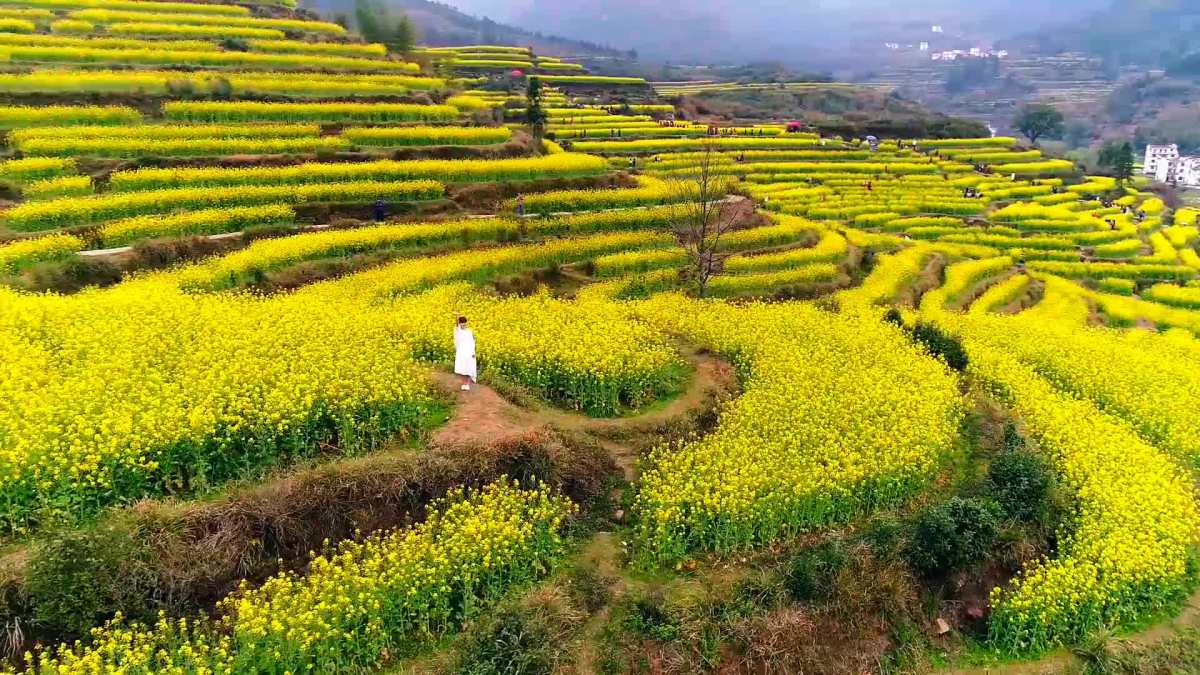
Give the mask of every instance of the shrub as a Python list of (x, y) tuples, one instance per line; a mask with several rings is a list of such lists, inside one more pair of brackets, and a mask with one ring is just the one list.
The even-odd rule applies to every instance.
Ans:
[(987, 481), (990, 493), (1008, 517), (1019, 521), (1033, 521), (1044, 512), (1052, 483), (1052, 475), (1049, 467), (1041, 458), (1028, 452), (1017, 451), (1005, 453), (993, 461), (989, 469)]
[(812, 549), (806, 550), (794, 556), (789, 562), (786, 574), (786, 586), (793, 600), (807, 602), (830, 600), (836, 591), (836, 580), (839, 572), (847, 561), (847, 555), (843, 543), (838, 540), (830, 540)]
[(678, 622), (665, 607), (665, 601), (660, 591), (641, 597), (634, 602), (627, 620), (628, 628), (638, 634), (644, 635), (650, 638), (668, 642), (677, 639), (681, 636), (681, 628)]
[(139, 268), (164, 268), (181, 262), (198, 260), (215, 254), (227, 252), (236, 240), (216, 240), (195, 236), (172, 239), (167, 238), (138, 242), (132, 247)]
[(967, 354), (960, 341), (954, 337), (947, 334), (933, 324), (918, 322), (912, 330), (913, 339), (927, 347), (932, 354), (943, 359), (950, 368), (960, 372), (965, 372), (968, 362)]
[(25, 274), (22, 286), (35, 291), (52, 291), (63, 294), (73, 293), (89, 286), (109, 286), (121, 281), (122, 275), (120, 268), (108, 261), (73, 257), (58, 261), (48, 261), (33, 266)]
[(537, 592), (519, 604), (508, 605), (499, 609), (493, 618), (470, 635), (462, 648), (455, 671), (461, 675), (490, 675), (500, 673), (533, 675), (555, 673), (555, 666), (564, 658), (572, 634), (582, 623), (584, 615), (561, 590), (553, 588)]
[(33, 612), (33, 621), (43, 629), (56, 633), (83, 635), (110, 618), (116, 610), (128, 616), (138, 616), (147, 613), (148, 585), (153, 583), (145, 563), (150, 552), (138, 546), (137, 541), (125, 532), (112, 532), (100, 529), (85, 529), (52, 536), (37, 545), (29, 561), (26, 586)]
[(895, 554), (901, 550), (905, 529), (903, 523), (893, 517), (885, 515), (876, 519), (869, 524), (863, 534), (863, 538), (870, 546), (872, 551), (877, 559), (892, 559)]
[(1002, 446), (1005, 451), (1010, 452), (1017, 452), (1023, 450), (1027, 447), (1027, 442), (1015, 423), (1010, 421), (1005, 424), (1002, 441)]
[(909, 548), (909, 558), (915, 569), (928, 576), (938, 576), (976, 563), (982, 560), (995, 541), (998, 529), (998, 519), (997, 508), (993, 503), (980, 500), (955, 497), (944, 503), (930, 507), (917, 516)]

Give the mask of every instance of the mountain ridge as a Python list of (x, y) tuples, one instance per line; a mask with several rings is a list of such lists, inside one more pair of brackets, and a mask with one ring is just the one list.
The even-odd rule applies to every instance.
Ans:
[[(628, 52), (584, 40), (568, 38), (518, 27), (483, 16), (474, 16), (449, 4), (430, 0), (384, 0), (384, 4), (394, 11), (406, 13), (418, 27), (423, 43), (433, 46), (460, 46), (470, 44), (498, 44), (533, 47), (539, 54), (582, 57), (625, 58), (631, 56)], [(301, 6), (330, 18), (340, 14), (353, 17), (356, 0), (302, 0)]]

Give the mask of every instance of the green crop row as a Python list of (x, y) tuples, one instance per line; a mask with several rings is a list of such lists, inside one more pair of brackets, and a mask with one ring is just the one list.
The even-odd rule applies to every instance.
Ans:
[(22, 143), (35, 139), (157, 139), (161, 139), (247, 138), (254, 139), (314, 137), (320, 135), (320, 126), (313, 124), (204, 125), (185, 125), (155, 124), (136, 126), (41, 126), (14, 130), (9, 135), (9, 143), (18, 149), (23, 150)]
[[(523, 196), (526, 213), (534, 214), (623, 208), (683, 202), (694, 199), (696, 192), (694, 186), (686, 183), (672, 185), (660, 180), (651, 178), (641, 178), (637, 189), (594, 189), (554, 191)], [(515, 202), (511, 201), (505, 205), (510, 210), (515, 208)]]
[(5, 45), (27, 46), (76, 47), (90, 49), (153, 49), (187, 51), (217, 51), (221, 48), (218, 43), (199, 40), (145, 40), (133, 38), (100, 37), (96, 36), (80, 37), (57, 35), (0, 33), (0, 51)]
[(1083, 278), (1119, 278), (1139, 280), (1186, 280), (1194, 278), (1197, 274), (1197, 270), (1182, 266), (1168, 265), (1148, 265), (1096, 262), (1084, 262), (1076, 263), (1049, 261), (1034, 261), (1027, 264), (1029, 269), (1074, 279)]
[(456, 120), (460, 112), (454, 106), (388, 103), (297, 103), (170, 101), (164, 107), (164, 114), (170, 120), (207, 123), (252, 122), (370, 123), (448, 121)]
[(419, 72), (419, 66), (412, 63), (338, 56), (280, 53), (276, 54), (230, 51), (183, 51), (141, 48), (104, 49), (73, 46), (29, 46), (7, 45), (0, 48), (0, 55), (15, 63), (59, 63), (72, 64), (85, 63), (126, 65), (170, 66), (184, 64), (201, 67), (233, 67), (262, 69), (311, 70), (338, 72), (400, 72), (412, 74)]
[(343, 131), (342, 136), (356, 145), (380, 147), (413, 146), (461, 145), (484, 145), (502, 143), (511, 139), (512, 133), (507, 127), (440, 127), (418, 126), (416, 127), (398, 127), (350, 128)]
[(108, 34), (141, 37), (187, 38), (230, 39), (282, 39), (286, 34), (281, 30), (238, 26), (181, 24), (168, 22), (143, 22), (127, 22), (110, 24), (104, 28)]
[(247, 8), (231, 4), (184, 2), (171, 2), (140, 0), (1, 0), (0, 5), (57, 10), (78, 10), (95, 8), (111, 10), (130, 10), (167, 13), (208, 14), (229, 17), (248, 17), (251, 13)]
[(590, 176), (604, 173), (608, 169), (603, 159), (572, 153), (564, 153), (540, 157), (487, 160), (440, 160), (382, 161), (359, 163), (308, 163), (291, 166), (234, 168), (181, 168), (145, 169), (117, 172), (110, 177), (110, 188), (114, 193), (171, 188), (198, 188), (251, 185), (297, 185), (353, 181), (385, 181), (430, 179), (447, 182), (509, 181)]
[(29, 156), (63, 157), (93, 156), (97, 157), (130, 158), (154, 156), (169, 157), (199, 157), (247, 154), (279, 154), (329, 152), (349, 149), (351, 145), (347, 139), (335, 136), (294, 138), (180, 138), (166, 139), (144, 138), (34, 138), (19, 143), (20, 150)]
[(0, 178), (20, 183), (24, 183), (52, 178), (74, 173), (76, 169), (75, 160), (56, 158), (25, 158), (23, 159), (8, 160), (0, 163)]
[(648, 83), (644, 78), (636, 77), (616, 77), (585, 75), (536, 75), (537, 79), (550, 84), (565, 85), (589, 85), (612, 86), (644, 86)]
[(129, 193), (106, 193), (84, 198), (66, 198), (20, 204), (3, 214), (3, 223), (15, 231), (32, 231), (108, 221), (142, 215), (171, 213), (180, 210), (206, 209), (281, 203), (292, 204), (319, 202), (369, 202), (377, 199), (398, 200), (425, 200), (439, 198), (443, 193), (442, 185), (435, 181), (423, 180), (403, 182), (360, 181), (336, 182), (311, 185), (252, 185), (224, 187), (218, 190), (203, 188), (181, 188)]
[(207, 235), (233, 232), (256, 226), (285, 224), (289, 225), (294, 222), (295, 214), (290, 206), (283, 204), (269, 204), (260, 206), (208, 209), (169, 215), (138, 216), (106, 223), (98, 232), (103, 246), (111, 247), (127, 245), (140, 240), (172, 236)]
[(8, 129), (35, 126), (58, 125), (122, 125), (137, 124), (142, 121), (142, 115), (136, 109), (123, 107), (85, 106), (46, 106), (42, 107), (22, 106), (0, 106), (0, 128)]
[(32, 201), (66, 197), (80, 197), (92, 194), (94, 189), (91, 177), (86, 175), (68, 175), (31, 182), (22, 189), (22, 194), (26, 200)]
[(189, 72), (177, 71), (36, 69), (30, 72), (0, 73), (0, 92), (17, 93), (128, 93), (132, 94), (213, 93), (249, 95), (268, 95), (313, 98), (400, 95), (415, 90), (438, 89), (445, 85), (445, 80), (404, 75), (309, 74), (299, 77), (294, 73), (229, 71), (215, 72)]
[(105, 9), (82, 9), (70, 13), (70, 18), (101, 24), (127, 23), (131, 22), (209, 25), (266, 29), (315, 33), (339, 36), (346, 34), (345, 28), (335, 23), (289, 19), (279, 19), (229, 15), (219, 16), (201, 13), (136, 11)]

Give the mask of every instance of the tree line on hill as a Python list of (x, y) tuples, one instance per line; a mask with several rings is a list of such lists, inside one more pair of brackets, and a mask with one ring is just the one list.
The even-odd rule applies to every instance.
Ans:
[(353, 8), (353, 21), (347, 12), (339, 12), (333, 15), (334, 21), (346, 28), (355, 30), (368, 42), (385, 44), (390, 51), (402, 54), (410, 52), (420, 39), (416, 26), (406, 13), (400, 12), (396, 17), (389, 7), (378, 0), (355, 0)]

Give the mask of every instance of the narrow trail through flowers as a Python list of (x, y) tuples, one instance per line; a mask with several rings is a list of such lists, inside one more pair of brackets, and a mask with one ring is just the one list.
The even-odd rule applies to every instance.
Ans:
[(682, 354), (692, 368), (692, 375), (684, 391), (666, 403), (641, 414), (614, 418), (593, 418), (540, 404), (532, 407), (522, 407), (504, 398), (491, 386), (477, 382), (469, 391), (462, 391), (460, 378), (449, 373), (437, 371), (433, 377), (436, 384), (455, 400), (452, 418), (434, 434), (431, 440), (432, 446), (468, 445), (487, 445), (528, 434), (531, 430), (546, 428), (585, 436), (607, 450), (628, 481), (635, 478), (639, 448), (661, 431), (679, 423), (689, 417), (707, 412), (735, 394), (738, 388), (737, 374), (730, 364), (707, 352), (690, 347), (682, 347)]

